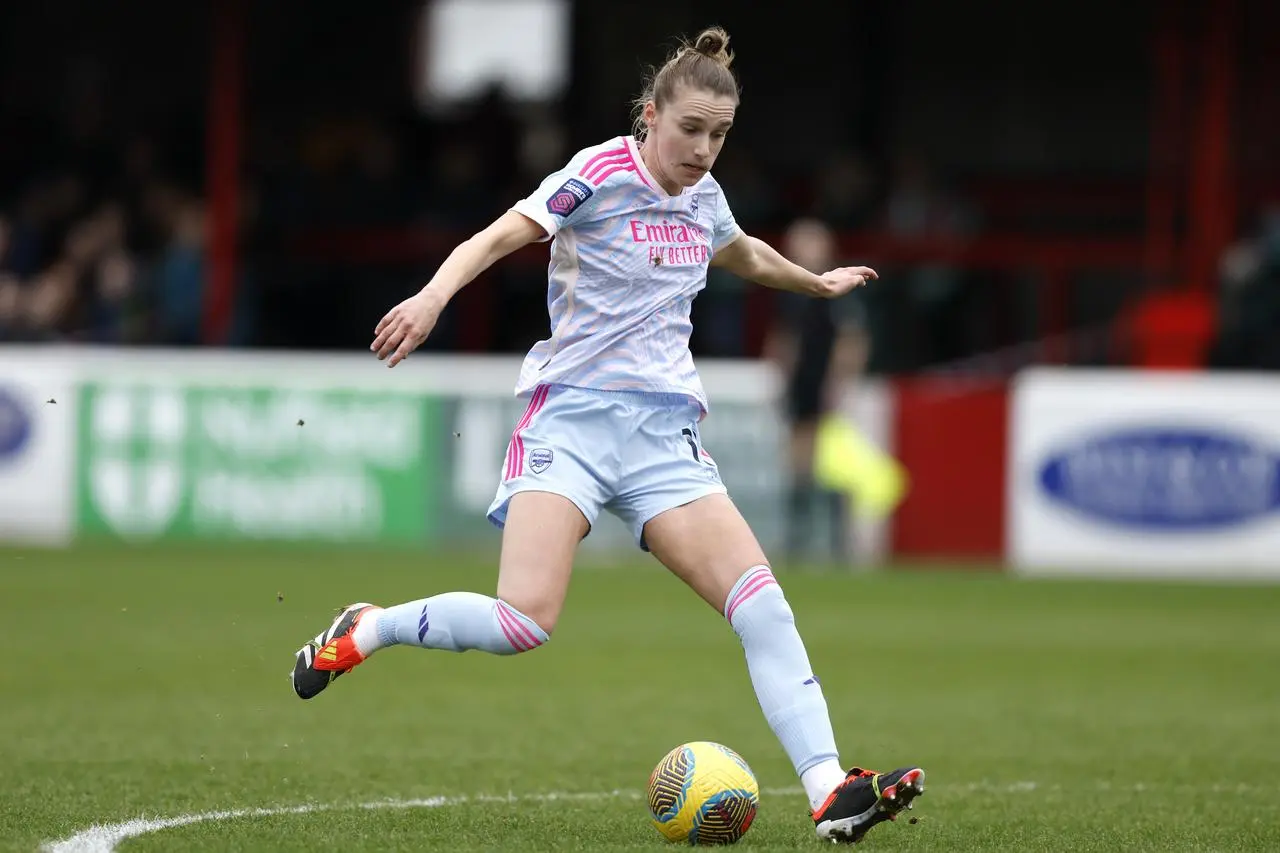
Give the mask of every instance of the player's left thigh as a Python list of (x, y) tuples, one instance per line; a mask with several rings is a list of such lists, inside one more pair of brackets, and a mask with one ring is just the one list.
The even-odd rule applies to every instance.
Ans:
[(643, 532), (645, 543), (654, 556), (719, 612), (723, 613), (726, 598), (734, 585), (746, 571), (755, 566), (768, 564), (763, 550), (753, 532), (737, 507), (725, 493), (708, 495), (660, 513), (646, 523)]

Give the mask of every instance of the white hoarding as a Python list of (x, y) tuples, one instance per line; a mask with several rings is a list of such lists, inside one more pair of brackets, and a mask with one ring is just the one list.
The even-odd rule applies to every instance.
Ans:
[(1016, 569), (1026, 573), (1088, 572), (1092, 574), (1200, 577), (1280, 577), (1280, 378), (1262, 375), (1037, 369), (1019, 375), (1012, 390), (1008, 477), (1008, 556)]
[(72, 502), (76, 417), (74, 379), (63, 359), (41, 357), (28, 349), (26, 359), (0, 359), (0, 539), (37, 544), (63, 544), (72, 536)]

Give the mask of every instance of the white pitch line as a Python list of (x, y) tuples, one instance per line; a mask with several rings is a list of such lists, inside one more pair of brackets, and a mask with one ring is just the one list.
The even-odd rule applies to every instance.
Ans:
[[(211, 811), (165, 818), (138, 818), (118, 823), (94, 825), (64, 839), (45, 843), (41, 848), (48, 853), (111, 853), (120, 842), (143, 835), (195, 823), (356, 809), (379, 810), (388, 809), (437, 808), (474, 803), (501, 803), (604, 800), (609, 799), (641, 800), (644, 795), (640, 791), (614, 790), (606, 792), (551, 792), (539, 794), (479, 795), (442, 796), (402, 800), (390, 799), (354, 804), (318, 804)], [(1060, 784), (1044, 786), (1034, 781), (1017, 781), (1006, 783), (973, 782), (946, 786), (953, 791), (971, 792), (979, 790), (1018, 793), (1063, 790)], [(1246, 783), (1225, 784), (1220, 783), (1195, 786), (1196, 791), (1245, 793), (1253, 788)], [(1114, 786), (1107, 781), (1095, 784), (1097, 790), (1131, 790), (1140, 792), (1155, 787), (1142, 783)], [(764, 796), (790, 796), (804, 794), (800, 787), (763, 789)]]
[(211, 811), (165, 818), (139, 818), (118, 823), (95, 825), (64, 839), (46, 843), (42, 849), (51, 853), (109, 853), (121, 842), (127, 839), (172, 828), (203, 822), (302, 814), (357, 808), (371, 810), (425, 808), (438, 808), (469, 803), (573, 801), (617, 798), (638, 799), (642, 796), (637, 791), (611, 791), (607, 792), (555, 792), (527, 795), (440, 796), (420, 799), (375, 801), (356, 804), (318, 804)]

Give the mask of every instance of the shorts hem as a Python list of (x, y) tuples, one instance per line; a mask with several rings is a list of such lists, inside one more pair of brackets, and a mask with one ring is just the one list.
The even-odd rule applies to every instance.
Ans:
[(510, 488), (502, 499), (494, 503), (486, 515), (487, 520), (495, 527), (501, 530), (505, 529), (506, 520), (510, 502), (515, 495), (525, 492), (543, 492), (560, 496), (570, 501), (582, 514), (588, 525), (588, 535), (594, 527), (598, 516), (598, 509), (593, 513), (582, 499), (565, 491), (541, 484), (523, 487)]
[(643, 531), (646, 524), (658, 516), (673, 509), (685, 506), (703, 498), (717, 494), (728, 494), (727, 488), (722, 484), (709, 484), (706, 489), (692, 491), (681, 497), (678, 502), (673, 503), (655, 511), (642, 518), (636, 526), (633, 533), (636, 544), (642, 551), (650, 552), (644, 540)]

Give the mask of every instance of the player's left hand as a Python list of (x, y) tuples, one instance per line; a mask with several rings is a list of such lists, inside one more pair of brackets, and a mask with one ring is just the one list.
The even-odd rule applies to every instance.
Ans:
[(863, 266), (837, 268), (825, 273), (820, 277), (824, 286), (814, 294), (822, 298), (835, 298), (846, 294), (856, 288), (864, 286), (872, 280), (878, 279), (878, 275), (874, 269)]

